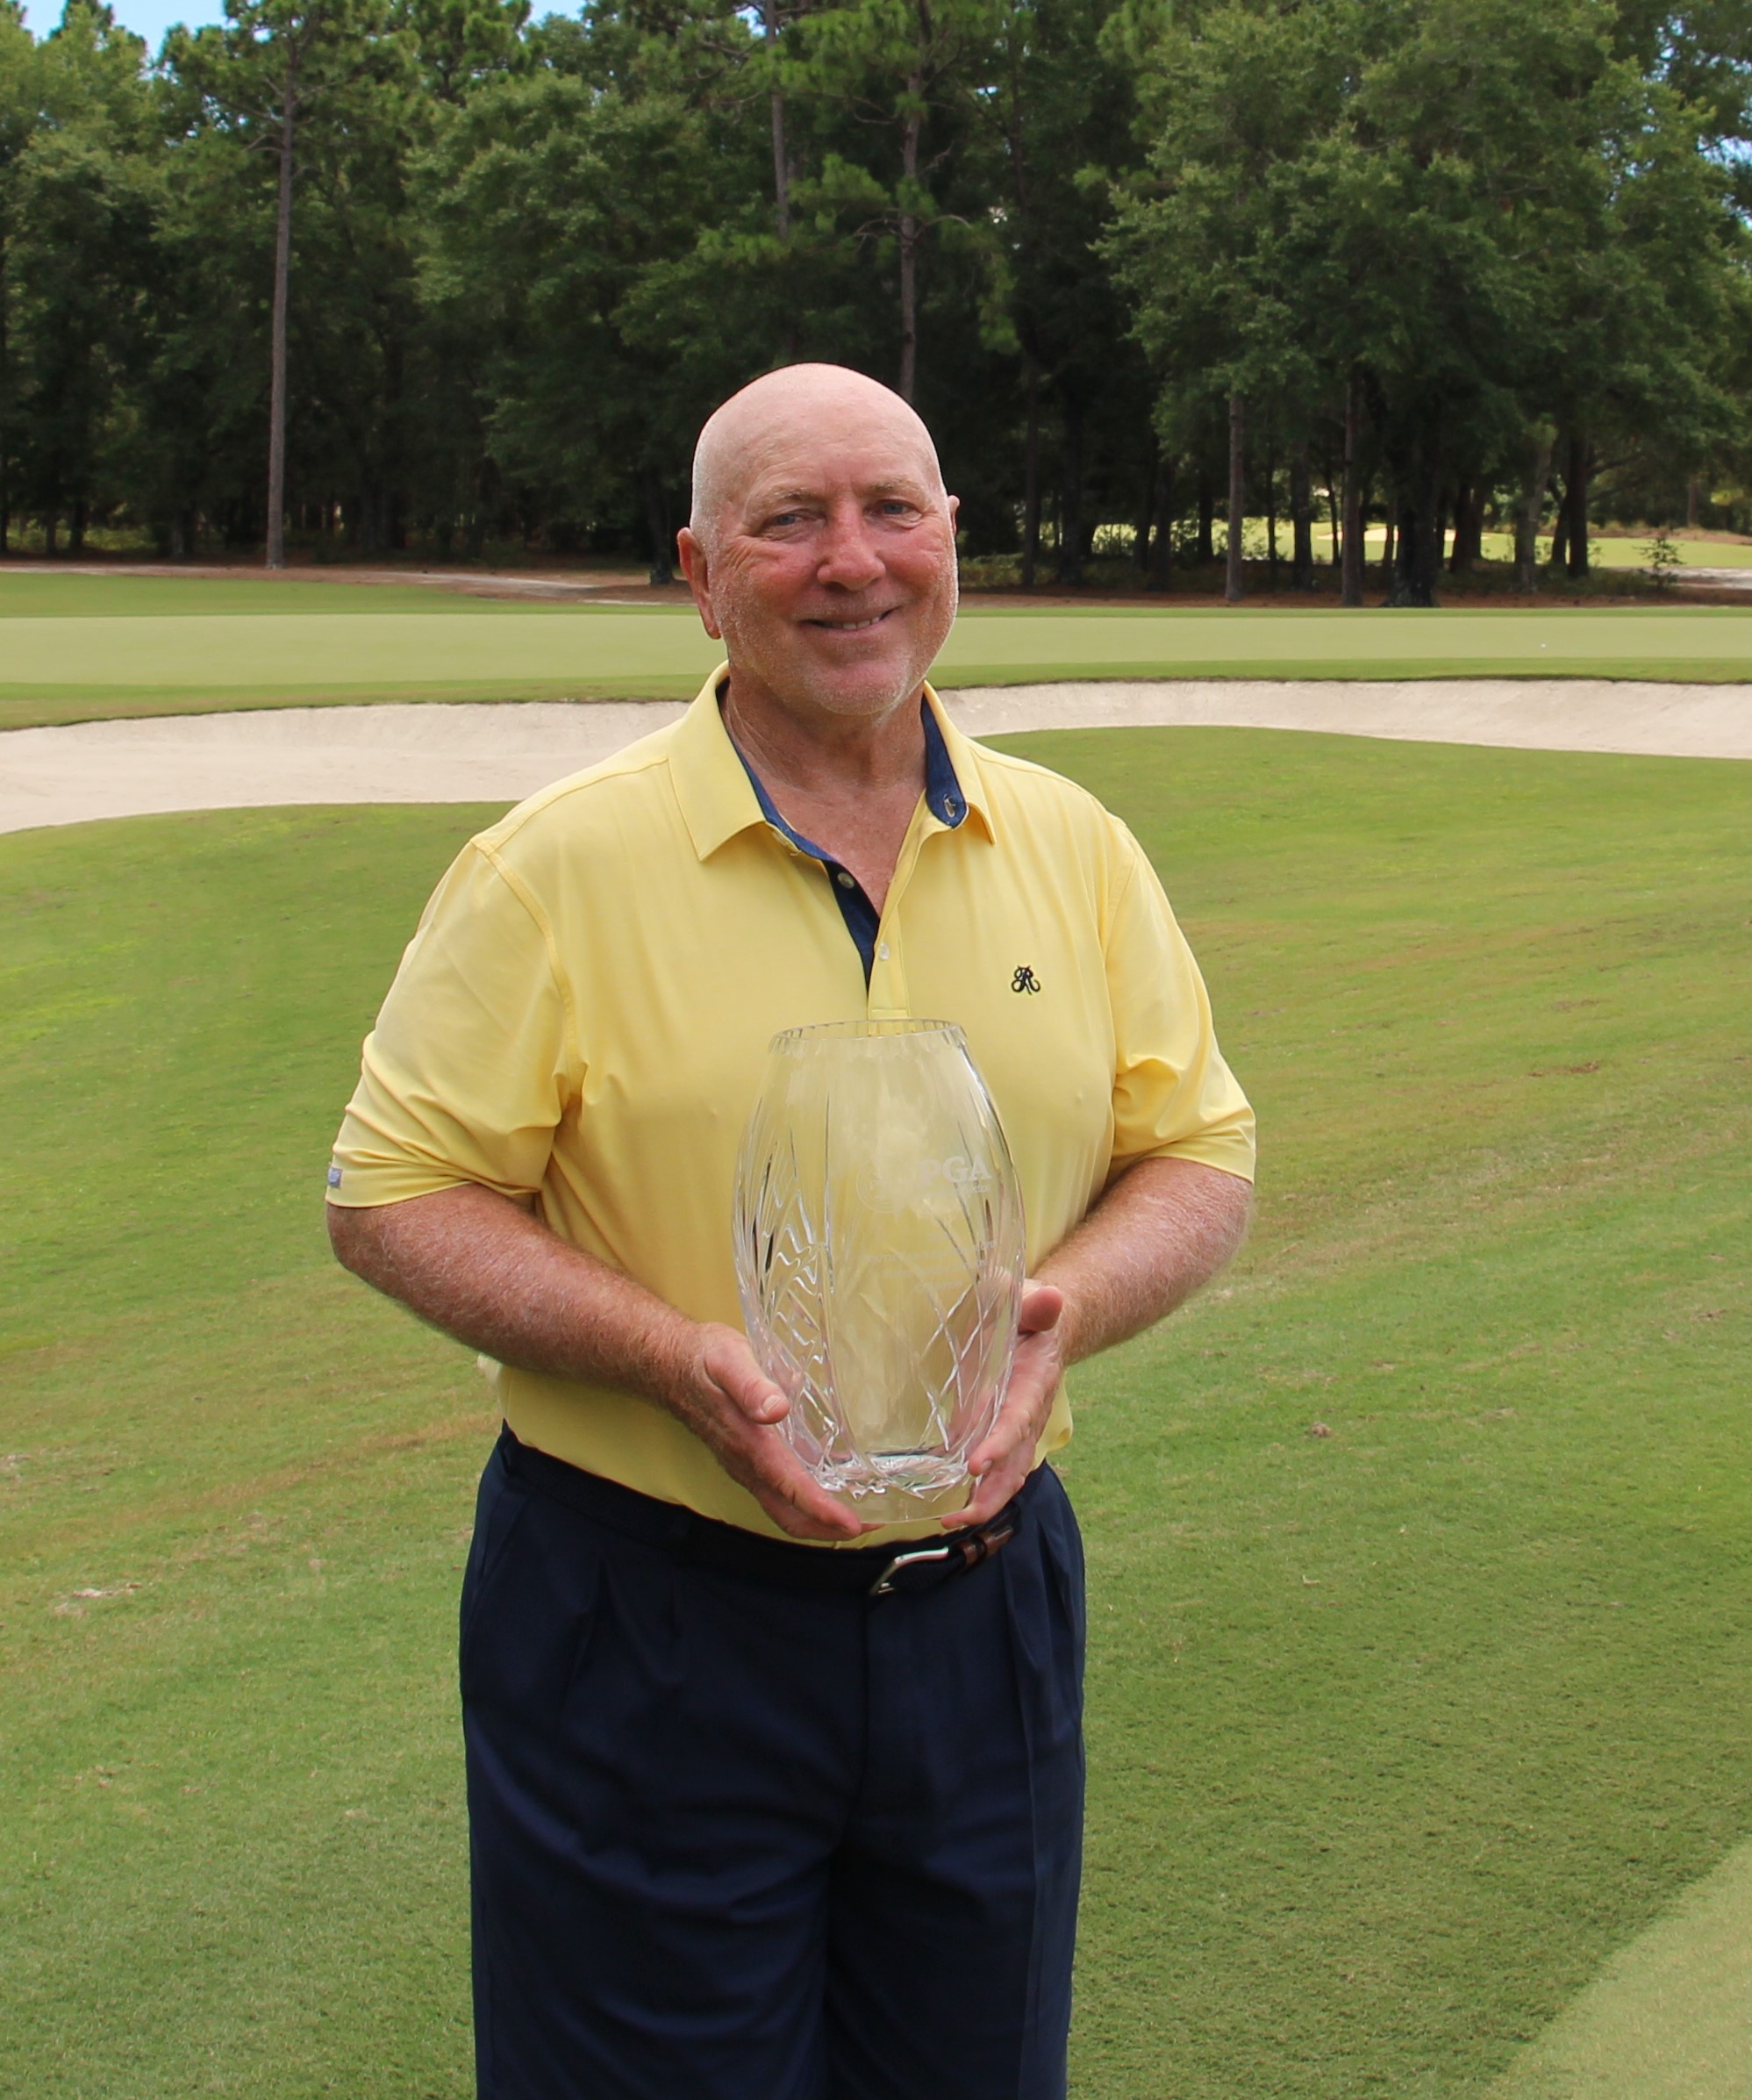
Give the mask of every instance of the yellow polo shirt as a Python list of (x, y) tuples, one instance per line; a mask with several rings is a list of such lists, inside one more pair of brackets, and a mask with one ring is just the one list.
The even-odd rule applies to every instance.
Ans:
[[(560, 1236), (630, 1275), (690, 1316), (741, 1326), (730, 1236), (733, 1166), (774, 1034), (797, 1025), (863, 1017), (933, 1017), (959, 1021), (997, 1106), (1020, 1177), (1032, 1267), (1077, 1223), (1115, 1172), (1144, 1157), (1180, 1157), (1250, 1178), (1253, 1114), (1217, 1049), (1205, 985), (1150, 864), (1126, 828), (1072, 782), (961, 736), (926, 687), (968, 812), (953, 828), (919, 800), (883, 912), (869, 980), (821, 866), (769, 823), (719, 711), (719, 669), (681, 720), (532, 798), (466, 846), (432, 897), (372, 1031), (330, 1167), (330, 1202), (371, 1208), (472, 1182), (527, 1203)], [(765, 1533), (777, 1528), (676, 1418), (626, 1393), (486, 1363), (504, 1416), (521, 1441), (649, 1494)], [(1062, 1391), (1041, 1441), (1040, 1456), (1067, 1442), (1071, 1419)], [(929, 1523), (891, 1527), (870, 1539), (933, 1530)]]

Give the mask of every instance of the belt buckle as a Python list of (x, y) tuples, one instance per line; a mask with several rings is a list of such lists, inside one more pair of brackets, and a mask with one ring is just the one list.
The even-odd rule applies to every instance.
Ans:
[(896, 1593), (897, 1587), (895, 1578), (905, 1568), (916, 1565), (948, 1561), (958, 1549), (951, 1544), (934, 1548), (913, 1550), (898, 1553), (892, 1558), (870, 1586), (867, 1594), (873, 1598), (880, 1598)]
[(1008, 1508), (977, 1530), (959, 1534), (943, 1545), (933, 1548), (908, 1550), (897, 1554), (887, 1565), (867, 1592), (874, 1599), (897, 1593), (897, 1576), (910, 1566), (930, 1563), (951, 1563), (946, 1573), (954, 1573), (975, 1568), (997, 1553), (1016, 1535), (1017, 1519), (1012, 1508)]

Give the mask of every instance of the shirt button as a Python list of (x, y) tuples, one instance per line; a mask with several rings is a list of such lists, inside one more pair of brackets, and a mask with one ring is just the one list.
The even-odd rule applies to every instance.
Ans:
[(837, 871), (835, 878), (840, 886), (846, 889), (850, 889), (855, 886), (855, 878), (849, 871), (842, 869)]
[(888, 943), (884, 942), (879, 945), (876, 951), (878, 959), (885, 961), (890, 957), (890, 949)]

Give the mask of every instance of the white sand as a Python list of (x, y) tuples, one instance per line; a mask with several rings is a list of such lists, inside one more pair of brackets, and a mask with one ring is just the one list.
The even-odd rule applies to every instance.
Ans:
[[(184, 809), (325, 803), (515, 802), (552, 780), (597, 761), (678, 714), (680, 703), (597, 702), (331, 706), (118, 720), (0, 733), (0, 832)], [(974, 735), (1037, 728), (1158, 725), (1226, 725), (1507, 747), (1752, 759), (1752, 686), (1553, 680), (1105, 682), (985, 688), (948, 695), (955, 719)]]

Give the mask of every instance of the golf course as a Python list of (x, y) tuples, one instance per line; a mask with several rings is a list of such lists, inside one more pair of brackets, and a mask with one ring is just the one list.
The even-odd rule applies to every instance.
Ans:
[[(301, 580), (280, 584), (30, 574), (0, 572), (0, 728), (130, 716), (366, 701), (690, 698), (718, 655), (690, 606), (529, 605), (404, 586), (369, 587)], [(1752, 678), (1752, 605), (1418, 611), (1248, 609), (1100, 606), (1085, 608), (967, 606), (937, 669), (940, 683), (961, 686), (1089, 677), (1310, 677), (1325, 679), (1578, 676), (1735, 683)]]
[[(1077, 1434), (1062, 1466), (1090, 1550), (1090, 1813), (1071, 2091), (1091, 2100), (1739, 2100), (1752, 2093), (1752, 1484), (1744, 1464), (1752, 1208), (1752, 769), (1743, 763), (1203, 727), (1042, 730), (999, 741), (1083, 782), (1130, 823), (1160, 870), (1207, 973), (1226, 1050), (1260, 1111), (1261, 1199), (1251, 1244), (1215, 1288), (1162, 1329), (1076, 1373)], [(467, 1852), (454, 1662), (455, 1595), (493, 1419), (471, 1358), (341, 1273), (324, 1242), (321, 1176), (364, 1033), (425, 896), (457, 848), (500, 804), (210, 810), (0, 835), (0, 1123), (8, 1136), (0, 1288), (0, 1742), (14, 1805), (0, 1825), (0, 2095), (463, 2100), (469, 2091)], [(39, 576), (0, 574), (0, 725), (360, 700), (685, 696), (714, 657), (691, 613), (523, 606), (406, 589)], [(1341, 612), (972, 609), (939, 672), (952, 685), (1093, 677), (1633, 677), (1752, 683), (1752, 609)]]

